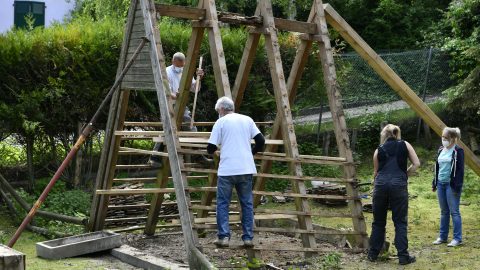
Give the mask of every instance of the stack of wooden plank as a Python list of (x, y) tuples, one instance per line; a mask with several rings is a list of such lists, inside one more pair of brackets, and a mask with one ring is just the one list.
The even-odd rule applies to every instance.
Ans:
[[(335, 184), (337, 183), (321, 182), (317, 182), (314, 186), (312, 182), (313, 187), (307, 190), (307, 193), (311, 194), (326, 195), (333, 195), (346, 196), (346, 187), (343, 185)], [(315, 198), (314, 201), (321, 204), (331, 205), (335, 206), (336, 205), (347, 205), (347, 201), (344, 199), (325, 199)]]

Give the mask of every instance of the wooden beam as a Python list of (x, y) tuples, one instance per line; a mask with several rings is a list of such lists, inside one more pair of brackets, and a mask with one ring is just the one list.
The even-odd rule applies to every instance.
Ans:
[(174, 109), (167, 96), (169, 87), (165, 73), (161, 71), (160, 60), (164, 59), (164, 55), (160, 39), (160, 35), (156, 19), (155, 8), (153, 0), (140, 0), (145, 25), (146, 35), (151, 44), (156, 44), (150, 49), (151, 60), (157, 93), (162, 123), (164, 124), (165, 138), (165, 142), (169, 156), (169, 163), (173, 181), (182, 228), (187, 256), (190, 267), (196, 269), (210, 269), (214, 267), (203, 254), (199, 252), (197, 247), (198, 241), (197, 236), (193, 229), (193, 216), (189, 211), (188, 207), (190, 199), (189, 195), (184, 191), (187, 184), (186, 174), (182, 172), (183, 162), (183, 158), (178, 154), (177, 149), (180, 149), (180, 142), (178, 141), (177, 128), (171, 117), (174, 113)]
[[(156, 4), (158, 13), (162, 16), (165, 16), (183, 19), (194, 20), (203, 20), (208, 16), (205, 8), (198, 8), (161, 4)], [(314, 34), (316, 31), (316, 25), (312, 23), (298, 21), (278, 18), (274, 18), (275, 25), (279, 30), (304, 33), (309, 34)], [(225, 23), (240, 25), (246, 25), (260, 27), (262, 26), (263, 17), (253, 16), (249, 17), (238, 14), (227, 12), (218, 12), (218, 20)]]
[[(144, 234), (152, 236), (155, 232), (157, 223), (158, 223), (160, 209), (164, 200), (164, 193), (160, 194), (154, 194), (151, 203), (145, 227)], [(170, 168), (171, 167), (165, 165), (169, 163), (168, 162), (168, 158), (164, 157), (166, 158), (162, 158), (162, 164), (165, 164), (157, 174), (157, 188), (166, 188), (168, 183), (170, 172)]]
[[(278, 113), (282, 115), (283, 122), (282, 131), (285, 143), (285, 150), (287, 157), (294, 158), (298, 158), (299, 154), (297, 144), (290, 107), (281, 58), (279, 43), (273, 18), (272, 6), (270, 0), (265, 0), (258, 3), (261, 5), (261, 11), (263, 18), (264, 28), (268, 34), (265, 34), (265, 43), (273, 85)], [(298, 220), (300, 228), (309, 230), (313, 229), (312, 218), (304, 216), (298, 216)], [(304, 247), (311, 248), (316, 247), (316, 239), (311, 235), (303, 233), (301, 237)], [(299, 198), (295, 200), (296, 207), (298, 211), (309, 212), (310, 208), (307, 200)], [(292, 181), (292, 186), (295, 193), (306, 194), (306, 188), (304, 183), (299, 181)], [(301, 165), (297, 163), (291, 162), (289, 167), (292, 174), (298, 177), (303, 176)], [(305, 256), (311, 256), (314, 254), (306, 253)]]
[(218, 20), (216, 8), (214, 0), (203, 0), (205, 11), (206, 9), (206, 19), (212, 21), (212, 26), (208, 29), (208, 33), (210, 52), (212, 59), (212, 63), (215, 77), (215, 81), (217, 90), (218, 97), (226, 96), (232, 98), (230, 87), (230, 83), (228, 78), (228, 74), (223, 47), (222, 43), (220, 30), (218, 24)]
[[(446, 125), (441, 120), (415, 93), (387, 64), (358, 34), (330, 5), (326, 4), (324, 6), (326, 13), (326, 20), (355, 50), (377, 73), (421, 118), (441, 137), (443, 129)], [(480, 159), (472, 152), (468, 146), (459, 140), (459, 145), (465, 150), (465, 160), (467, 164), (476, 174), (480, 176)]]
[[(234, 107), (236, 112), (238, 112), (243, 100), (245, 90), (248, 82), (248, 78), (255, 58), (260, 38), (260, 33), (250, 32), (248, 35), (247, 39), (242, 56), (242, 57), (233, 88), (232, 93), (232, 98), (234, 102)], [(257, 16), (260, 14), (260, 11), (258, 4), (254, 15)]]
[[(342, 100), (337, 80), (335, 67), (332, 48), (328, 34), (328, 30), (325, 16), (324, 7), (321, 0), (314, 0), (313, 8), (316, 12), (315, 21), (319, 30), (319, 34), (324, 40), (318, 43), (319, 47), (319, 53), (323, 68), (324, 83), (326, 87), (330, 110), (332, 115), (332, 120), (340, 156), (345, 158), (348, 162), (343, 166), (345, 178), (355, 178), (356, 172), (353, 159), (353, 155), (350, 146), (345, 117), (343, 109)], [(352, 217), (354, 230), (366, 235), (366, 225), (363, 217)], [(361, 201), (351, 200), (348, 203), (353, 215), (357, 216), (361, 216), (363, 212)], [(348, 184), (346, 186), (347, 195), (351, 197), (358, 197), (358, 191), (356, 185)], [(362, 237), (358, 237), (357, 241), (359, 247), (368, 248), (368, 237)]]
[(190, 96), (190, 92), (192, 79), (196, 70), (197, 58), (199, 58), (201, 44), (203, 40), (204, 32), (205, 28), (201, 27), (194, 27), (192, 31), (186, 55), (185, 65), (183, 71), (179, 87), (175, 105), (175, 123), (177, 128), (180, 129), (183, 121), (183, 116)]
[(174, 5), (160, 4), (155, 4), (155, 6), (157, 13), (161, 16), (172, 17), (184, 19), (195, 20), (201, 20), (205, 18), (206, 14), (205, 9), (194, 8), (192, 7)]
[[(128, 121), (130, 122), (125, 122), (124, 125), (126, 127), (133, 127), (131, 126), (138, 127), (161, 127), (164, 125), (160, 122), (134, 122)], [(212, 126), (216, 123), (214, 122), (194, 122), (194, 125), (197, 126)], [(259, 122), (255, 122), (256, 125), (266, 126), (271, 125), (274, 123), (271, 121), (263, 121)]]
[[(106, 188), (107, 177), (110, 157), (114, 154), (114, 149), (110, 146), (114, 145), (115, 136), (113, 134), (116, 129), (116, 126), (118, 126), (117, 111), (121, 110), (120, 105), (122, 104), (121, 100), (129, 93), (127, 92), (116, 91), (113, 95), (111, 100), (107, 122), (105, 130), (105, 135), (96, 179), (95, 184), (96, 189)], [(126, 56), (128, 52), (129, 41), (134, 21), (134, 17), (137, 4), (137, 0), (132, 0), (131, 3), (128, 14), (127, 22), (125, 26), (125, 33), (120, 54), (116, 77), (118, 77), (126, 64), (127, 60)], [(99, 196), (93, 196), (91, 206), (88, 230), (93, 231), (102, 229), (99, 221), (103, 215), (101, 206), (105, 202), (103, 197)]]
[[(301, 78), (305, 69), (306, 64), (312, 47), (313, 42), (308, 40), (302, 40), (297, 50), (296, 54), (287, 82), (287, 90), (290, 104), (292, 104), (296, 95), (296, 91), (298, 87)], [(278, 139), (282, 137), (281, 129), (282, 121), (282, 116), (278, 113), (275, 118), (270, 137), (272, 139)], [(269, 160), (262, 160), (260, 171), (266, 173), (271, 171), (273, 162)], [(261, 178), (257, 178), (254, 187), (255, 190), (265, 190), (265, 179)], [(266, 152), (273, 152), (277, 151), (277, 147), (273, 145), (266, 145)], [(260, 203), (261, 196), (254, 196), (254, 205), (258, 206)], [(308, 20), (310, 22), (312, 19), (314, 14), (311, 10)]]

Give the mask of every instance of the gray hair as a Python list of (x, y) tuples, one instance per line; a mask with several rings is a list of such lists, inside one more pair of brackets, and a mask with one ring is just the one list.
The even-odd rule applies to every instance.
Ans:
[(185, 55), (181, 52), (176, 52), (173, 56), (172, 60), (186, 61), (185, 60)]
[(232, 99), (228, 97), (225, 96), (218, 99), (215, 106), (215, 110), (217, 111), (221, 108), (222, 108), (226, 111), (234, 111), (234, 103)]

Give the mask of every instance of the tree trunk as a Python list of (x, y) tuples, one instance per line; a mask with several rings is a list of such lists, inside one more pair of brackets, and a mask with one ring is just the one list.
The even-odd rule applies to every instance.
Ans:
[[(74, 180), (74, 185), (77, 189), (79, 187), (82, 182), (82, 173), (83, 153), (83, 147), (81, 147), (78, 151), (76, 155), (75, 163)], [(81, 136), (80, 135), (82, 131), (83, 124), (80, 122), (78, 122), (78, 131), (77, 136)]]
[(29, 183), (27, 187), (28, 191), (28, 192), (32, 192), (34, 188), (34, 178), (35, 180), (34, 171), (33, 157), (34, 147), (34, 135), (28, 135), (26, 136), (27, 156), (27, 161), (28, 179)]

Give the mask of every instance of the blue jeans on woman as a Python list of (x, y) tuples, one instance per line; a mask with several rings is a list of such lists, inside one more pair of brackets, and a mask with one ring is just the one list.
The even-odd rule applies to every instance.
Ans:
[(446, 183), (439, 182), (437, 185), (437, 191), (438, 199), (441, 211), (439, 239), (446, 241), (448, 237), (449, 232), (450, 216), (452, 217), (453, 229), (453, 239), (462, 242), (462, 224), (460, 212), (459, 210), (460, 198), (461, 193), (458, 193), (453, 190), (448, 182)]
[(243, 230), (242, 240), (253, 240), (253, 223), (254, 219), (253, 208), (253, 195), (252, 190), (253, 174), (247, 174), (245, 175), (223, 176), (218, 176), (217, 191), (217, 215), (218, 239), (230, 238), (229, 217), (229, 208), (233, 187), (236, 189), (242, 212), (241, 215), (242, 230)]

